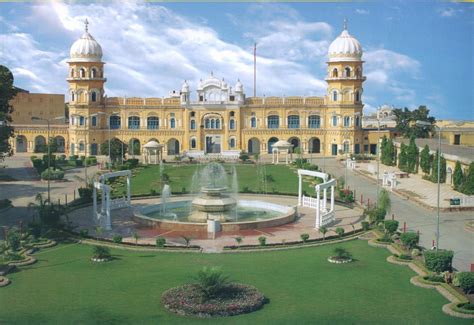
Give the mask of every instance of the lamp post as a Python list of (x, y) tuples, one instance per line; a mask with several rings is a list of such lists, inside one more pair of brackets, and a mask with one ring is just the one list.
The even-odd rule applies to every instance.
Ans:
[(47, 181), (48, 195), (48, 202), (51, 203), (50, 198), (50, 162), (51, 158), (50, 145), (49, 140), (50, 142), (50, 121), (53, 120), (60, 120), (66, 118), (63, 116), (61, 116), (50, 119), (42, 118), (34, 116), (32, 116), (31, 119), (33, 121), (37, 121), (41, 120), (47, 122), (47, 143), (48, 163), (48, 173), (47, 171), (48, 177)]

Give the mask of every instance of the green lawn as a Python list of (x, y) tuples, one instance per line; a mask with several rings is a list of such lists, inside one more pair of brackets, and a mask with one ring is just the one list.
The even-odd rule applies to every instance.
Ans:
[[(296, 170), (284, 165), (265, 165), (265, 174), (267, 175), (266, 190), (267, 193), (297, 194), (298, 188), (298, 178)], [(134, 173), (131, 184), (132, 190), (132, 195), (148, 195), (153, 188), (158, 194), (161, 191), (160, 174), (159, 166), (146, 166), (133, 171)], [(193, 174), (203, 165), (189, 165), (165, 164), (163, 173), (169, 176), (169, 182), (172, 192), (176, 192), (191, 191)], [(262, 178), (264, 178), (262, 168), (252, 164), (236, 164), (235, 167), (237, 171), (238, 178), (239, 192), (243, 192), (245, 188), (257, 193), (261, 193), (264, 191)], [(304, 190), (308, 193), (314, 193), (314, 188), (310, 188), (309, 183), (304, 181)], [(124, 185), (120, 185), (115, 191), (116, 194), (122, 194), (126, 189)], [(233, 167), (231, 164), (224, 164), (226, 171), (230, 174)]]
[[(157, 324), (174, 323), (305, 324), (327, 323), (420, 324), (472, 323), (453, 318), (442, 313), (441, 308), (447, 301), (435, 291), (415, 287), (409, 283), (409, 278), (416, 274), (406, 267), (391, 265), (384, 260), (389, 254), (385, 249), (369, 247), (365, 241), (356, 240), (339, 245), (350, 250), (358, 260), (354, 263), (342, 265), (329, 264), (326, 260), (335, 245), (276, 252), (221, 254), (162, 253), (113, 250), (117, 260), (103, 264), (95, 264), (89, 261), (93, 247), (77, 244), (63, 245), (36, 253), (38, 263), (9, 276), (12, 281), (12, 285), (0, 289), (0, 323), (55, 323), (59, 324), (152, 323)], [(271, 302), (261, 310), (250, 314), (210, 320), (204, 320), (180, 317), (169, 313), (160, 305), (160, 295), (167, 289), (189, 281), (190, 276), (204, 265), (220, 266), (232, 279), (256, 286)]]

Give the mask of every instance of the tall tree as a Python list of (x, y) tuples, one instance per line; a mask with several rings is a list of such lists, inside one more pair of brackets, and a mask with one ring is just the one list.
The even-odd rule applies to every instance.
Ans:
[(453, 186), (455, 190), (460, 190), (462, 186), (463, 182), (463, 172), (461, 167), (461, 163), (458, 161), (456, 161), (455, 167), (453, 175)]
[[(116, 162), (117, 161), (121, 158), (125, 158), (125, 155), (127, 151), (128, 146), (117, 138), (113, 138), (110, 142), (110, 154), (112, 162)], [(105, 141), (100, 147), (100, 154), (108, 156), (109, 154), (109, 141)]]
[(407, 168), (408, 172), (412, 173), (416, 173), (418, 168), (418, 162), (419, 150), (415, 142), (415, 138), (413, 135), (410, 139), (410, 142), (407, 149)]
[[(438, 181), (438, 163), (439, 151), (437, 150), (435, 155), (434, 156), (432, 164), (432, 172), (431, 181), (437, 183)], [(442, 154), (441, 153), (440, 162), (440, 183), (445, 183), (446, 179), (446, 161)]]
[(407, 171), (407, 146), (403, 143), (402, 143), (400, 148), (400, 152), (398, 160), (399, 161), (398, 164), (399, 169), (403, 171)]
[(425, 145), (425, 146), (421, 152), (420, 157), (420, 166), (422, 170), (425, 174), (429, 174), (431, 169), (432, 159), (428, 145)]
[(462, 187), (461, 189), (462, 193), (469, 195), (473, 195), (474, 193), (474, 162), (471, 162), (469, 166), (468, 171), (466, 172)]
[(13, 75), (9, 69), (2, 65), (0, 65), (0, 161), (3, 161), (6, 157), (10, 156), (14, 153), (8, 139), (14, 136), (14, 131), (11, 125), (12, 120), (11, 115), (13, 108), (10, 104), (10, 100), (14, 98), (18, 91), (13, 85), (14, 81)]
[[(396, 118), (396, 128), (399, 133), (403, 136), (408, 138), (414, 136), (417, 138), (424, 138), (428, 137), (433, 130), (433, 126), (436, 121), (434, 117), (428, 115), (430, 111), (426, 106), (422, 105), (415, 110), (411, 111), (407, 108), (401, 109), (394, 109), (393, 112)], [(431, 124), (431, 126), (418, 126), (414, 123), (417, 121), (422, 121), (427, 122)]]

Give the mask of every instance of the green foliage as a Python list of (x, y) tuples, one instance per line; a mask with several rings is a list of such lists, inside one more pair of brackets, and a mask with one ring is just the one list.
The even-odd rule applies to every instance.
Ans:
[(474, 272), (460, 272), (455, 275), (459, 284), (459, 286), (465, 293), (469, 294), (474, 292)]
[(453, 251), (447, 250), (437, 250), (439, 251), (434, 250), (432, 251), (426, 250), (424, 253), (425, 266), (431, 271), (439, 273), (446, 271), (451, 271), (452, 267), (452, 260), (454, 255)]
[(341, 239), (342, 237), (343, 236), (345, 232), (344, 228), (338, 227), (335, 229), (335, 231), (339, 236)]
[(247, 152), (245, 151), (241, 151), (239, 157), (239, 158), (242, 162), (246, 162), (250, 158)]
[(389, 211), (391, 207), (391, 201), (389, 192), (385, 189), (382, 189), (379, 194), (379, 197), (377, 207), (385, 211)]
[(208, 299), (219, 296), (225, 289), (230, 282), (228, 276), (225, 276), (222, 271), (220, 267), (204, 267), (193, 277), (196, 282), (196, 284), (202, 293), (205, 299)]
[(377, 224), (385, 219), (386, 214), (386, 210), (382, 208), (378, 207), (372, 207), (372, 208), (365, 210), (365, 214), (368, 215), (370, 223), (375, 224)]
[(13, 251), (17, 251), (20, 247), (21, 246), (20, 242), (21, 238), (19, 230), (15, 228), (10, 228), (7, 233), (7, 238), (8, 247)]
[(47, 179), (54, 180), (59, 180), (64, 178), (64, 171), (60, 169), (56, 169), (53, 167), (52, 167), (45, 169), (41, 174), (41, 178), (44, 180), (49, 180)]
[(365, 231), (369, 230), (369, 222), (366, 221), (362, 221), (361, 224), (363, 230)]
[(165, 246), (166, 242), (166, 238), (162, 237), (157, 237), (156, 240), (156, 245), (157, 247), (161, 247), (161, 248)]
[(133, 233), (133, 238), (135, 239), (135, 243), (138, 244), (138, 240), (140, 237), (138, 233), (136, 232)]
[(408, 166), (407, 147), (403, 142), (400, 147), (400, 153), (398, 159), (398, 165), (399, 169), (403, 171), (408, 172)]
[(325, 235), (328, 231), (329, 230), (325, 227), (323, 226), (319, 228), (319, 231), (322, 235), (323, 233), (323, 240), (325, 239)]
[(18, 89), (14, 87), (14, 79), (13, 75), (9, 69), (2, 65), (0, 65), (0, 122), (2, 125), (0, 128), (0, 161), (3, 161), (5, 157), (11, 156), (13, 152), (9, 138), (14, 137), (14, 128), (9, 124), (13, 121), (11, 115), (13, 111), (13, 107), (10, 103), (17, 93)]
[(60, 219), (61, 215), (65, 214), (65, 209), (62, 205), (56, 204), (47, 200), (44, 200), (41, 193), (38, 193), (35, 199), (36, 203), (31, 203), (27, 206), (33, 208), (35, 212), (34, 216), (38, 216), (43, 226), (50, 228), (55, 228), (60, 226)]
[(310, 237), (309, 234), (305, 233), (304, 233), (300, 235), (301, 240), (305, 243), (307, 242)]
[(418, 164), (419, 150), (415, 142), (415, 137), (411, 136), (409, 144), (406, 151), (407, 155), (407, 172), (412, 173), (416, 173), (418, 169)]
[(414, 136), (416, 138), (427, 138), (432, 130), (433, 132), (433, 127), (418, 126), (414, 123), (419, 120), (420, 121), (428, 122), (432, 125), (436, 122), (435, 118), (429, 115), (430, 110), (426, 106), (422, 105), (415, 110), (411, 111), (407, 108), (401, 109), (394, 109), (393, 112), (396, 118), (396, 129), (398, 133), (407, 138)]
[(93, 189), (90, 187), (80, 187), (78, 190), (79, 195), (82, 201), (87, 202), (88, 202), (92, 201)]
[(458, 161), (456, 161), (455, 168), (453, 174), (453, 185), (455, 190), (460, 190), (462, 186), (463, 182), (463, 172), (461, 167), (461, 163)]
[(129, 142), (128, 151), (129, 155), (140, 155), (140, 144), (139, 140), (135, 139)]
[(89, 232), (88, 229), (82, 229), (79, 231), (79, 235), (82, 237), (87, 237)]
[(1, 209), (12, 206), (11, 201), (12, 200), (6, 199), (0, 199), (0, 209)]
[(333, 250), (334, 256), (340, 259), (350, 259), (352, 258), (352, 254), (347, 250), (341, 247), (337, 247)]
[(440, 157), (440, 183), (445, 183), (446, 181), (446, 161), (443, 155), (439, 156), (439, 151), (437, 150), (435, 155), (433, 159), (432, 168), (431, 181), (435, 183), (439, 182), (438, 181), (438, 158)]
[(387, 233), (392, 234), (396, 232), (398, 228), (399, 224), (400, 223), (396, 220), (385, 220), (384, 225), (384, 227)]
[(127, 158), (126, 163), (129, 164), (130, 169), (132, 169), (137, 167), (139, 163), (139, 159), (135, 159), (137, 158), (133, 159), (128, 159)]
[(407, 233), (402, 233), (400, 236), (400, 240), (403, 246), (404, 246), (409, 249), (415, 248), (418, 244), (419, 240), (419, 236), (417, 233), (413, 232), (405, 232)]
[[(111, 158), (113, 162), (116, 162), (121, 159), (124, 158), (127, 151), (128, 145), (116, 138), (112, 138), (110, 142), (110, 152)], [(109, 141), (106, 141), (100, 145), (100, 151), (101, 155), (104, 155), (108, 156), (109, 154)]]
[(381, 162), (386, 165), (389, 166), (394, 166), (395, 164), (395, 157), (396, 159), (395, 152), (395, 147), (393, 143), (392, 139), (387, 139), (385, 135), (382, 139), (381, 148)]
[(123, 237), (120, 235), (115, 235), (112, 237), (112, 241), (115, 243), (122, 243)]
[(429, 174), (431, 169), (432, 161), (432, 155), (431, 157), (429, 146), (428, 147), (427, 143), (421, 152), (420, 157), (420, 163), (419, 163), (422, 170), (425, 174)]
[(102, 246), (94, 246), (93, 249), (93, 258), (100, 259), (107, 259), (111, 257), (110, 249), (108, 247)]
[(260, 246), (266, 246), (266, 238), (265, 236), (261, 236), (259, 237), (258, 238), (258, 239)]
[(338, 195), (340, 200), (346, 203), (349, 203), (354, 202), (354, 195), (352, 190), (348, 189), (344, 189), (338, 188)]
[(240, 246), (241, 242), (242, 244), (243, 238), (239, 236), (234, 238), (237, 244)]
[(444, 276), (435, 274), (431, 274), (431, 275), (424, 276), (423, 279), (424, 279), (431, 282), (437, 282), (442, 283), (446, 280), (444, 280)]
[(474, 162), (470, 162), (469, 168), (465, 176), (464, 181), (461, 188), (461, 192), (467, 195), (473, 195), (474, 193)]

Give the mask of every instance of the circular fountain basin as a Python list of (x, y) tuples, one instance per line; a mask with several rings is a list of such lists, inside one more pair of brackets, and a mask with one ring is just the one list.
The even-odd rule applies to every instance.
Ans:
[(194, 205), (194, 201), (187, 198), (180, 198), (166, 204), (166, 211), (163, 211), (163, 206), (160, 204), (155, 204), (144, 207), (134, 209), (134, 220), (142, 225), (165, 230), (186, 231), (207, 231), (207, 220), (218, 220), (221, 224), (221, 231), (226, 232), (273, 227), (278, 226), (292, 222), (296, 219), (296, 208), (257, 200), (241, 200), (235, 201), (234, 208), (230, 210), (215, 212), (199, 211)]

